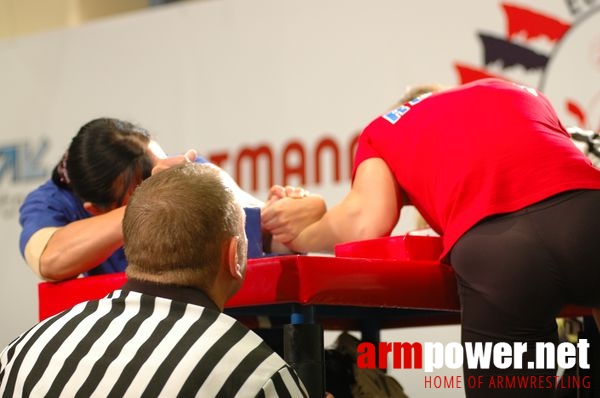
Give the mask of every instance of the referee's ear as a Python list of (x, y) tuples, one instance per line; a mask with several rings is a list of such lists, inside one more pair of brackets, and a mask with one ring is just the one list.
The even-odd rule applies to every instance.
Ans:
[(243, 266), (241, 263), (241, 260), (238, 255), (238, 246), (239, 236), (234, 236), (229, 239), (228, 246), (228, 256), (227, 254), (229, 272), (233, 279), (241, 281), (244, 277)]

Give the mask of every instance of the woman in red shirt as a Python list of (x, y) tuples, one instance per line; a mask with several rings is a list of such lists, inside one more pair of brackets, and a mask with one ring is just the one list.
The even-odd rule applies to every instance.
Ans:
[[(533, 89), (498, 79), (485, 79), (454, 88), (424, 94), (375, 119), (361, 134), (355, 159), (352, 186), (348, 195), (321, 218), (298, 234), (273, 236), (288, 243), (290, 249), (302, 251), (331, 251), (336, 243), (388, 236), (397, 223), (402, 205), (413, 204), (443, 240), (442, 260), (450, 263), (456, 271), (462, 308), (462, 342), (527, 342), (529, 347), (523, 357), (524, 367), (535, 358), (535, 342), (557, 342), (556, 317), (565, 304), (576, 304), (600, 308), (600, 266), (596, 249), (600, 228), (600, 171), (575, 147), (547, 98)], [(535, 388), (527, 390), (471, 389), (466, 388), (468, 397), (518, 396), (529, 397), (552, 396), (552, 388)], [(518, 375), (555, 376), (555, 369), (497, 369), (465, 369), (465, 376)], [(264, 227), (273, 228), (280, 216), (267, 207), (263, 211)]]

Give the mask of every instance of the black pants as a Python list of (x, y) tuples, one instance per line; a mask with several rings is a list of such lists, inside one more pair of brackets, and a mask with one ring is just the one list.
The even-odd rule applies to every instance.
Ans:
[[(513, 213), (488, 218), (474, 227), (457, 242), (450, 255), (450, 262), (456, 271), (462, 310), (462, 344), (469, 342), (527, 342), (527, 351), (523, 357), (523, 369), (498, 369), (492, 365), (490, 369), (469, 369), (465, 360), (464, 373), (467, 397), (552, 397), (553, 388), (512, 389), (502, 388), (486, 388), (493, 382), (492, 387), (504, 376), (555, 376), (555, 369), (528, 369), (527, 363), (535, 360), (535, 342), (549, 342), (558, 343), (556, 317), (565, 303), (600, 307), (600, 191), (585, 191), (581, 190), (563, 193)], [(468, 388), (468, 378), (483, 380), (481, 388)]]

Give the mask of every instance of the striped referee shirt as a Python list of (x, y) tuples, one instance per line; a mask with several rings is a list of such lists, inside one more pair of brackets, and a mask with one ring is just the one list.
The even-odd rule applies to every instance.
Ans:
[(7, 397), (190, 397), (307, 397), (307, 393), (295, 372), (254, 333), (234, 319), (220, 312), (215, 304), (201, 291), (183, 287), (162, 285), (131, 280), (120, 290), (116, 290), (103, 299), (85, 302), (41, 322), (12, 342), (0, 355), (0, 396)]

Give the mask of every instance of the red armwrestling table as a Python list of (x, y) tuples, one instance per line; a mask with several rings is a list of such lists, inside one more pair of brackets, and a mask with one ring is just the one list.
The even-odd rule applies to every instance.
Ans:
[[(455, 323), (460, 323), (459, 302), (454, 274), (451, 267), (436, 260), (442, 247), (438, 237), (399, 236), (395, 237), (338, 245), (335, 256), (296, 255), (264, 257), (249, 260), (245, 282), (239, 292), (228, 301), (225, 311), (253, 328), (263, 327), (278, 319), (299, 329), (284, 330), (284, 344), (286, 360), (301, 367), (303, 363), (309, 363), (309, 367), (298, 371), (311, 391), (321, 391), (323, 386), (319, 385), (311, 389), (309, 385), (322, 383), (322, 328), (338, 330), (360, 330), (365, 341), (378, 341), (380, 328), (388, 328)], [(126, 279), (124, 273), (74, 279), (58, 283), (39, 283), (39, 318), (44, 319), (83, 301), (100, 298), (123, 285)], [(566, 307), (561, 315), (570, 317), (585, 316), (588, 320), (591, 311), (585, 308)], [(307, 349), (306, 344), (311, 344), (315, 350)], [(315, 364), (321, 369), (315, 373)]]

